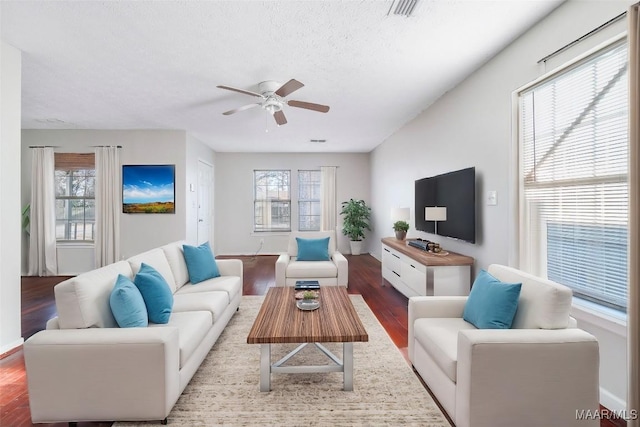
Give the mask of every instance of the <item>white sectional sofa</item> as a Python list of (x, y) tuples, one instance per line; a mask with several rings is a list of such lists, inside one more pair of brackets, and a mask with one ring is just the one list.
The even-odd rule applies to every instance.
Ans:
[(504, 266), (494, 264), (487, 269), (490, 274), (501, 281), (508, 283), (522, 283), (517, 309), (511, 329), (477, 329), (462, 318), (467, 297), (413, 297), (409, 299), (408, 314), (408, 335), (409, 357), (413, 365), (457, 427), (598, 426), (598, 419), (580, 420), (576, 411), (595, 413), (599, 407), (599, 346), (595, 337), (584, 331), (576, 328), (576, 322), (570, 315), (572, 292), (568, 287)]
[[(243, 266), (240, 260), (216, 260), (221, 276), (192, 285), (183, 255), (182, 242), (175, 242), (99, 269), (82, 274), (59, 284), (54, 289), (58, 316), (47, 323), (46, 330), (38, 332), (25, 342), (24, 349), (31, 415), (33, 423), (90, 421), (147, 420), (165, 420), (173, 406), (239, 306), (242, 294)], [(133, 278), (143, 262), (160, 272), (174, 293), (173, 309), (168, 324), (159, 325), (150, 323), (148, 327), (119, 328), (111, 312), (109, 298), (118, 274)]]

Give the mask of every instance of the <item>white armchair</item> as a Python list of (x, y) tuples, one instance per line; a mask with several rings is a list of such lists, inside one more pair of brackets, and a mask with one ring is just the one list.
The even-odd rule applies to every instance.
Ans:
[(511, 329), (477, 329), (462, 318), (467, 297), (413, 297), (408, 300), (408, 335), (409, 357), (413, 365), (457, 427), (534, 426), (599, 426), (599, 420), (578, 420), (577, 411), (596, 411), (599, 407), (599, 349), (597, 340), (587, 332), (576, 328), (576, 322), (569, 314), (572, 297), (570, 288), (500, 265), (491, 265), (487, 271), (502, 282), (522, 283), (518, 307)]
[[(337, 249), (335, 231), (322, 231), (320, 232), (291, 232), (288, 245), (288, 250), (280, 255), (276, 263), (276, 270), (275, 274), (276, 282), (276, 286), (293, 286), (297, 280), (317, 280), (320, 285), (336, 285), (347, 286), (348, 282), (348, 263), (346, 258)], [(328, 252), (330, 257), (329, 261), (297, 261), (298, 249), (296, 237), (308, 239), (329, 238)]]

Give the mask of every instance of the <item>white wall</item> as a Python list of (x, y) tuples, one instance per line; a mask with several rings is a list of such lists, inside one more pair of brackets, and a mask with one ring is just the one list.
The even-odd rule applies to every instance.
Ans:
[(626, 370), (627, 362), (626, 321), (620, 316), (609, 315), (604, 322), (601, 313), (594, 310), (594, 305), (587, 302), (575, 303), (572, 308), (572, 316), (577, 319), (579, 328), (583, 329), (597, 337), (599, 342), (601, 364), (600, 368), (601, 402), (607, 408), (620, 410), (625, 409), (627, 379)]
[(170, 242), (177, 240), (185, 239), (186, 235), (186, 141), (186, 131), (130, 131), (136, 135), (121, 143), (123, 147), (121, 157), (122, 164), (175, 164), (175, 214), (121, 214), (121, 255), (125, 258)]
[[(215, 171), (215, 223), (216, 237), (214, 245), (215, 254), (254, 254), (260, 246), (260, 240), (265, 239), (261, 254), (274, 254), (286, 251), (289, 233), (253, 233), (253, 171), (257, 169), (290, 169), (292, 178), (292, 229), (297, 230), (297, 171), (318, 169), (322, 166), (337, 166), (337, 199), (339, 212), (341, 202), (351, 198), (364, 200), (370, 205), (369, 164), (369, 154), (365, 154), (267, 153), (225, 153), (217, 152), (216, 156)], [(342, 219), (338, 214), (338, 249), (344, 253), (349, 253), (348, 239), (341, 234)]]
[(20, 183), (21, 72), (21, 52), (1, 41), (0, 42), (0, 355), (22, 344), (21, 331), (21, 289), (20, 268), (21, 222), (20, 195), (16, 188)]
[[(458, 86), (442, 97), (373, 151), (371, 158), (372, 209), (380, 214), (375, 217), (375, 232), (369, 243), (369, 248), (379, 259), (380, 255), (379, 238), (392, 234), (389, 214), (391, 207), (411, 207), (412, 214), (410, 236), (427, 238), (438, 241), (446, 249), (475, 257), (475, 271), (492, 263), (508, 264), (511, 245), (516, 241), (509, 231), (515, 220), (510, 195), (513, 182), (510, 175), (512, 140), (512, 93), (521, 86), (537, 78), (562, 62), (580, 54), (614, 33), (624, 31), (624, 22), (599, 34), (571, 49), (545, 66), (537, 64), (538, 60), (624, 11), (633, 1), (570, 1), (562, 5)], [(476, 166), (477, 182), (477, 243), (474, 245), (413, 230), (414, 222), (414, 180), (471, 166)], [(595, 334), (606, 349), (601, 350), (601, 368), (600, 375), (603, 403), (611, 409), (625, 409), (617, 406), (626, 399), (626, 362), (622, 363), (620, 355), (625, 355), (624, 339), (609, 329), (587, 324), (588, 319), (580, 319), (582, 326)], [(488, 206), (485, 201), (488, 190), (495, 190), (498, 194), (498, 206)]]
[[(187, 219), (189, 209), (187, 205), (187, 137), (185, 131), (147, 130), (22, 130), (22, 151), (23, 155), (22, 170), (22, 206), (29, 202), (30, 195), (31, 157), (29, 146), (47, 145), (56, 146), (55, 152), (93, 152), (93, 146), (108, 145), (121, 145), (121, 164), (175, 164), (176, 181), (175, 186), (176, 208), (175, 214), (121, 214), (121, 256), (125, 258), (172, 241), (187, 238)], [(76, 274), (93, 269), (92, 246), (80, 248), (75, 244), (68, 247), (59, 246), (58, 252), (60, 265), (59, 274)], [(22, 259), (26, 259), (25, 250)]]

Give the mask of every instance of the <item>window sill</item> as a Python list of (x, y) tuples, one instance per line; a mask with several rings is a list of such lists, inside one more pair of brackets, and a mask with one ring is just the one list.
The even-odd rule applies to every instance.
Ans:
[(57, 247), (72, 248), (94, 248), (95, 246), (94, 241), (88, 242), (64, 241), (59, 241), (55, 243)]
[(290, 231), (255, 231), (251, 233), (251, 236), (287, 236), (292, 232)]
[[(255, 231), (251, 233), (251, 236), (288, 236), (295, 231), (292, 230), (288, 231)], [(320, 232), (320, 230), (298, 230), (297, 233), (302, 233), (300, 234), (309, 233), (313, 233)]]
[(582, 299), (574, 297), (572, 304), (571, 315), (579, 321), (584, 321), (592, 324), (623, 337), (627, 336), (627, 317), (626, 313)]

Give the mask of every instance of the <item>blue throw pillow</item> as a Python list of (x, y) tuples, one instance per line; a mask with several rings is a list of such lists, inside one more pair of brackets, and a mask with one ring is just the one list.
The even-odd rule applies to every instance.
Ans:
[(128, 278), (120, 274), (117, 279), (114, 287), (111, 292), (109, 301), (112, 313), (117, 323), (121, 328), (138, 327), (148, 327), (148, 315), (144, 300), (139, 290), (133, 282)]
[(465, 305), (463, 315), (463, 319), (480, 329), (510, 329), (517, 309), (518, 303), (522, 283), (511, 284), (502, 282), (494, 277), (485, 270), (481, 270), (473, 284), (471, 291)]
[(210, 247), (209, 242), (205, 242), (205, 243), (197, 247), (187, 245), (183, 245), (184, 258), (188, 268), (190, 283), (196, 284), (208, 279), (214, 278), (220, 276), (219, 270), (214, 256)]
[(296, 237), (298, 249), (297, 261), (327, 261), (331, 259), (328, 252), (329, 237), (317, 239), (305, 239)]
[(144, 263), (142, 263), (139, 271), (134, 278), (134, 282), (141, 294), (144, 300), (147, 309), (149, 321), (158, 324), (164, 324), (168, 323), (172, 311), (173, 301), (173, 296), (170, 287), (162, 275), (152, 267)]

